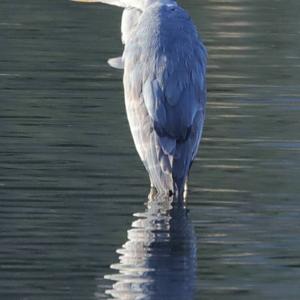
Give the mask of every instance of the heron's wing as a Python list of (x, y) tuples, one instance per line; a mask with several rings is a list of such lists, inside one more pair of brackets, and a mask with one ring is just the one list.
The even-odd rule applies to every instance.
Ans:
[(142, 93), (147, 110), (153, 122), (155, 131), (158, 138), (157, 140), (164, 154), (169, 158), (172, 168), (172, 174), (174, 179), (183, 180), (187, 174), (191, 163), (197, 152), (200, 141), (204, 119), (204, 113), (206, 96), (205, 77), (205, 67), (203, 61), (205, 58), (204, 53), (199, 50), (198, 54), (194, 54), (190, 57), (192, 64), (190, 64), (182, 57), (180, 61), (175, 62), (171, 59), (165, 66), (163, 72), (147, 79), (144, 83)]
[[(206, 72), (206, 51), (202, 44), (193, 33), (181, 32), (178, 29), (176, 36), (169, 32), (164, 36), (162, 32), (160, 43), (157, 47), (155, 56), (150, 56), (144, 67), (154, 65), (154, 69), (145, 72), (142, 93), (147, 110), (153, 122), (155, 131), (158, 137), (158, 142), (165, 155), (169, 157), (172, 167), (172, 172), (173, 178), (182, 181), (186, 176), (199, 147), (204, 120), (204, 116), (206, 97), (206, 84), (205, 80)], [(145, 46), (144, 51), (148, 51)]]

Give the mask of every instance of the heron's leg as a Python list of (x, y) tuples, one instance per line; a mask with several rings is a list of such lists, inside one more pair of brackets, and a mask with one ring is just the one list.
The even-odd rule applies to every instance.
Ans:
[(184, 185), (184, 188), (183, 199), (185, 203), (187, 202), (188, 188), (188, 177), (186, 177)]

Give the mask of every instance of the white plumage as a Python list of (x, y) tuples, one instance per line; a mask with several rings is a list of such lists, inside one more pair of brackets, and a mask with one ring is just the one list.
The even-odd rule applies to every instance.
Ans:
[(182, 200), (184, 188), (192, 162), (196, 155), (200, 142), (204, 120), (206, 96), (206, 51), (188, 14), (172, 0), (78, 0), (82, 2), (101, 2), (124, 7), (122, 19), (122, 40), (125, 45), (122, 57), (110, 59), (109, 64), (114, 67), (124, 68), (123, 82), (124, 86), (126, 110), (131, 131), (137, 151), (149, 174), (151, 185), (161, 195), (167, 195), (173, 192), (178, 198)]

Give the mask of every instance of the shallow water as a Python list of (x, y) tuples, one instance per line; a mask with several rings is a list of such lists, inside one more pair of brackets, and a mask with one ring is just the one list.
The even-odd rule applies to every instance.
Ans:
[(233, 0), (180, 1), (191, 14), (201, 33), (209, 52), (207, 120), (201, 150), (192, 170), (188, 211), (182, 208), (172, 209), (157, 204), (145, 206), (148, 189), (147, 177), (134, 149), (125, 115), (120, 72), (109, 68), (106, 63), (107, 58), (117, 56), (122, 51), (119, 28), (121, 10), (103, 5), (82, 5), (60, 0), (0, 0), (0, 212), (0, 298), (8, 300), (106, 299), (121, 294), (121, 299), (135, 299), (137, 295), (144, 299), (247, 299), (300, 299), (300, 208), (299, 203), (300, 149), (299, 124), (300, 102), (300, 36), (299, 1)]

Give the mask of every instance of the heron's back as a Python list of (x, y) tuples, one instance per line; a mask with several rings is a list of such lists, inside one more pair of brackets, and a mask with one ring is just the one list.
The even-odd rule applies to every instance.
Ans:
[(136, 148), (145, 166), (149, 173), (152, 184), (162, 193), (173, 190), (174, 186), (181, 194), (184, 181), (188, 173), (192, 161), (197, 151), (201, 136), (204, 118), (204, 113), (206, 94), (205, 78), (206, 58), (206, 51), (199, 39), (195, 28), (186, 12), (177, 5), (151, 5), (141, 16), (139, 24), (126, 44), (123, 57), (125, 62), (124, 77), (125, 102), (129, 123)]

